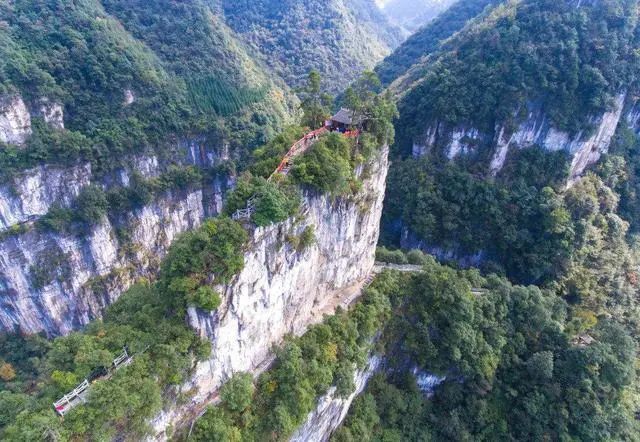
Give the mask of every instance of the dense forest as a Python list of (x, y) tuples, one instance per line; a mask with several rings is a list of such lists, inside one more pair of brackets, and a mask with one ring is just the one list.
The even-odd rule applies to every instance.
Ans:
[(332, 0), (328, 1), (308, 0), (299, 1), (287, 0), (220, 0), (225, 17), (231, 27), (257, 52), (262, 54), (264, 62), (294, 87), (301, 86), (308, 72), (313, 69), (318, 70), (327, 80), (328, 89), (332, 92), (340, 92), (364, 70), (372, 67), (401, 43), (402, 37), (400, 30), (393, 26), (376, 6), (374, 0)]
[[(636, 440), (638, 436), (637, 346), (640, 320), (637, 290), (638, 136), (623, 117), (608, 151), (594, 167), (567, 186), (572, 152), (546, 150), (537, 146), (509, 151), (503, 168), (493, 177), (487, 173), (488, 146), (477, 145), (475, 152), (449, 159), (435, 145), (422, 157), (410, 157), (411, 146), (431, 122), (452, 127), (468, 125), (492, 135), (499, 123), (511, 130), (525, 117), (532, 102), (543, 108), (552, 125), (569, 133), (591, 134), (590, 118), (609, 110), (614, 97), (623, 89), (635, 96), (638, 77), (637, 1), (553, 2), (524, 0), (476, 10), (475, 17), (459, 15), (462, 30), (443, 42), (436, 19), (401, 46), (378, 70), (399, 99), (395, 161), (390, 172), (383, 224), (383, 244), (410, 249), (418, 246), (454, 268), (478, 267), (483, 276), (429, 264), (423, 274), (396, 286), (393, 316), (381, 339), (389, 362), (355, 403), (346, 422), (334, 437), (337, 441), (374, 440)], [(419, 386), (415, 373), (428, 374), (443, 382), (433, 389)], [(379, 259), (406, 264), (412, 257), (383, 249)], [(627, 104), (626, 113), (635, 105), (633, 98)], [(457, 12), (455, 4), (446, 14)]]
[[(363, 395), (356, 400), (344, 425), (333, 437), (333, 441), (473, 440), (637, 440), (640, 428), (635, 418), (634, 402), (629, 395), (634, 384), (637, 346), (623, 327), (611, 320), (602, 320), (589, 331), (592, 342), (587, 346), (575, 337), (575, 329), (567, 315), (568, 305), (553, 293), (533, 286), (515, 286), (497, 277), (482, 278), (476, 271), (458, 271), (429, 262), (421, 273), (413, 276), (384, 275), (379, 283), (389, 297), (394, 313), (386, 325), (381, 340), (388, 363), (385, 371), (376, 375)], [(429, 396), (416, 382), (415, 372), (437, 376), (442, 383)]]
[[(464, 28), (467, 23), (478, 16), (485, 8), (490, 9), (489, 6), (499, 4), (497, 0), (469, 0), (455, 2), (445, 11), (436, 17), (422, 29), (410, 36), (407, 40), (382, 62), (376, 66), (376, 72), (384, 84), (390, 84), (423, 58), (428, 56), (434, 52), (450, 37)], [(394, 7), (390, 4), (389, 8)]]
[(416, 82), (405, 94), (400, 104), (401, 117), (398, 129), (406, 145), (423, 130), (425, 122), (437, 120), (445, 124), (471, 123), (478, 129), (492, 131), (496, 124), (515, 124), (521, 116), (517, 109), (525, 110), (528, 102), (540, 102), (555, 127), (573, 133), (588, 125), (588, 118), (607, 110), (615, 96), (624, 88), (634, 87), (637, 77), (637, 38), (636, 15), (637, 1), (609, 1), (584, 4), (578, 8), (568, 1), (506, 2), (494, 9), (489, 16), (469, 27), (450, 41), (446, 51), (422, 62), (424, 69), (413, 68), (413, 74), (397, 87)]
[[(638, 64), (635, 55), (635, 2), (599, 2), (575, 8), (567, 2), (521, 2), (499, 6), (483, 20), (478, 20), (447, 43), (447, 50), (426, 60), (422, 78), (400, 101), (397, 154), (404, 158), (414, 138), (424, 130), (425, 122), (436, 121), (451, 125), (471, 123), (491, 133), (496, 124), (515, 124), (522, 116), (513, 111), (533, 100), (540, 101), (553, 124), (568, 131), (589, 131), (588, 117), (607, 110), (613, 97), (622, 87), (635, 88)], [(518, 282), (537, 283), (556, 278), (536, 264), (544, 262), (555, 272), (563, 272), (565, 257), (574, 255), (568, 248), (577, 247), (572, 235), (582, 230), (573, 227), (566, 230), (555, 225), (564, 222), (559, 215), (560, 199), (568, 197), (562, 191), (567, 178), (567, 161), (561, 152), (549, 153), (537, 150), (512, 152), (504, 168), (494, 180), (485, 180), (488, 150), (478, 145), (477, 155), (450, 162), (438, 151), (419, 160), (403, 159), (391, 172), (385, 224), (388, 241), (399, 242), (401, 233), (400, 218), (419, 239), (436, 248), (454, 251), (454, 256), (471, 256), (483, 252), (489, 267), (495, 264)], [(566, 35), (571, 44), (558, 44), (557, 35)], [(622, 211), (628, 210), (627, 198), (622, 197)], [(511, 260), (526, 260), (517, 264)]]

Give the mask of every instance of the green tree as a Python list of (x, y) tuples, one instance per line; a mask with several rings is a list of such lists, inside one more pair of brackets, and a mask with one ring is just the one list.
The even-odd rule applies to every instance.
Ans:
[(314, 144), (305, 154), (296, 159), (290, 173), (293, 179), (300, 184), (310, 185), (323, 192), (327, 192), (338, 195), (347, 193), (350, 189), (349, 182), (352, 177), (352, 170), (350, 164), (350, 148), (348, 139), (336, 134), (330, 134)]
[(220, 294), (213, 289), (209, 286), (202, 286), (197, 288), (193, 294), (189, 295), (189, 300), (196, 306), (201, 309), (208, 311), (215, 311), (219, 307), (221, 303), (221, 299)]
[(324, 122), (330, 115), (330, 109), (334, 100), (329, 94), (322, 91), (322, 78), (320, 73), (316, 70), (311, 70), (308, 75), (306, 85), (298, 92), (301, 96), (301, 106), (304, 113), (303, 120), (303, 125), (316, 129), (322, 126)]
[(79, 219), (86, 224), (91, 225), (99, 223), (106, 214), (109, 206), (105, 192), (99, 187), (95, 185), (90, 185), (83, 189), (77, 199), (76, 204), (76, 214)]
[(21, 393), (14, 393), (7, 390), (2, 390), (0, 393), (0, 429), (14, 420), (17, 415), (24, 409), (26, 408), (29, 401), (29, 396)]
[(363, 122), (371, 116), (370, 111), (375, 98), (382, 89), (382, 84), (374, 71), (365, 71), (345, 92), (344, 96), (345, 104), (353, 113), (353, 121), (355, 126), (361, 127)]
[(235, 413), (240, 413), (247, 409), (251, 403), (254, 392), (253, 377), (248, 373), (237, 373), (232, 376), (232, 378), (224, 384), (220, 391), (220, 397), (224, 406), (232, 412)]
[(193, 439), (197, 441), (208, 442), (240, 442), (242, 439), (240, 430), (234, 426), (231, 420), (223, 410), (217, 407), (210, 407), (201, 419), (199, 419), (192, 435)]

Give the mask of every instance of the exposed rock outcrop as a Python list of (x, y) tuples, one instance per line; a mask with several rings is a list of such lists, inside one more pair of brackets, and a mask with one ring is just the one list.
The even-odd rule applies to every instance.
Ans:
[[(169, 165), (152, 155), (132, 158), (128, 168), (117, 170), (107, 176), (95, 177), (89, 164), (66, 168), (43, 166), (26, 171), (13, 178), (11, 183), (0, 186), (0, 300), (0, 330), (18, 330), (24, 333), (44, 332), (49, 335), (66, 334), (101, 316), (103, 309), (114, 301), (140, 276), (153, 276), (159, 262), (174, 238), (181, 233), (199, 226), (206, 217), (214, 216), (221, 211), (224, 193), (233, 184), (231, 178), (221, 174), (206, 181), (201, 188), (188, 191), (168, 192), (131, 213), (103, 220), (88, 231), (74, 235), (40, 231), (31, 224), (55, 206), (70, 207), (85, 185), (94, 184), (109, 190), (112, 186), (128, 186), (134, 172), (146, 178), (158, 177)], [(224, 161), (228, 153), (217, 154), (218, 150), (192, 145), (202, 155), (196, 162), (189, 150), (178, 149), (173, 159), (182, 157), (182, 163), (208, 167)]]
[[(373, 267), (386, 182), (388, 149), (385, 148), (379, 156), (367, 169), (361, 192), (356, 198), (344, 199), (308, 192), (304, 194), (305, 207), (302, 216), (270, 227), (256, 229), (245, 259), (245, 267), (232, 283), (218, 290), (224, 294), (223, 303), (215, 314), (190, 309), (189, 321), (194, 329), (211, 342), (212, 350), (210, 360), (199, 363), (191, 381), (182, 387), (182, 392), (192, 398), (190, 404), (170, 406), (153, 422), (160, 440), (164, 438), (166, 429), (193, 418), (201, 407), (211, 400), (217, 389), (236, 372), (254, 372), (264, 367), (265, 361), (269, 361), (273, 345), (277, 344), (289, 333), (302, 334), (309, 325), (322, 319), (322, 312), (332, 312), (354, 288), (360, 287)], [(288, 239), (302, 232), (309, 226), (314, 226), (316, 242), (304, 250), (296, 250)]]
[(417, 235), (407, 226), (403, 225), (401, 228), (400, 245), (403, 250), (411, 250), (415, 249), (420, 250), (434, 257), (441, 262), (455, 262), (462, 268), (478, 267), (484, 262), (486, 254), (482, 251), (472, 254), (467, 253), (459, 247), (445, 248), (429, 243)]
[(124, 93), (124, 106), (128, 106), (134, 103), (136, 99), (135, 95), (131, 89), (126, 89)]
[(590, 125), (593, 129), (588, 132), (581, 131), (573, 135), (555, 128), (542, 108), (531, 105), (526, 116), (513, 131), (504, 126), (497, 125), (493, 133), (487, 133), (473, 127), (461, 126), (453, 127), (437, 122), (430, 124), (413, 145), (413, 156), (423, 156), (435, 148), (442, 149), (448, 158), (452, 159), (459, 155), (477, 152), (479, 147), (488, 146), (493, 152), (490, 167), (491, 174), (499, 172), (503, 165), (510, 149), (530, 147), (536, 145), (550, 151), (564, 150), (570, 154), (572, 159), (569, 182), (581, 176), (588, 166), (598, 161), (601, 155), (607, 152), (612, 138), (622, 116), (626, 94), (621, 92), (616, 99), (611, 110), (599, 116), (591, 118)]
[(31, 134), (31, 116), (21, 96), (17, 95), (12, 97), (0, 97), (0, 142), (17, 145), (21, 145), (25, 143), (27, 139)]
[[(0, 185), (0, 233), (15, 225), (36, 220), (47, 213), (52, 206), (70, 207), (83, 188), (91, 184), (97, 185), (105, 189), (115, 186), (129, 186), (131, 177), (134, 173), (144, 178), (154, 178), (159, 176), (171, 166), (166, 160), (162, 161), (155, 155), (142, 155), (128, 159), (129, 167), (119, 169), (105, 176), (95, 176), (89, 163), (69, 167), (41, 166), (19, 173), (9, 183)], [(213, 167), (230, 159), (228, 146), (224, 145), (215, 148), (207, 147), (202, 139), (181, 141), (173, 154), (171, 164), (191, 165), (203, 168)], [(218, 207), (222, 203), (218, 200)]]
[(636, 133), (640, 135), (640, 101), (636, 101), (630, 109), (630, 110), (627, 114), (627, 123)]
[(91, 181), (91, 167), (88, 163), (84, 165), (68, 168), (63, 168), (48, 166), (42, 166), (26, 171), (14, 180), (11, 185), (7, 184), (0, 186), (0, 232), (6, 230), (12, 226), (36, 219), (46, 214), (54, 203), (64, 207), (70, 206), (83, 187), (89, 185)]
[(344, 420), (355, 398), (363, 392), (370, 378), (378, 369), (381, 363), (381, 358), (374, 356), (369, 359), (367, 366), (362, 370), (357, 371), (354, 376), (355, 391), (346, 398), (337, 397), (335, 387), (331, 388), (328, 393), (319, 399), (315, 410), (309, 414), (305, 422), (294, 434), (290, 440), (292, 442), (325, 442), (329, 440), (332, 434), (340, 425)]
[(436, 389), (447, 380), (447, 376), (439, 376), (433, 373), (423, 370), (416, 366), (411, 371), (416, 380), (416, 383), (418, 387), (426, 396), (430, 397), (434, 394)]
[(59, 129), (64, 129), (64, 114), (63, 107), (60, 103), (52, 102), (49, 99), (45, 98), (39, 101), (40, 102), (36, 109), (35, 115), (42, 117), (47, 124), (54, 128)]
[[(7, 238), (0, 242), (0, 327), (5, 330), (17, 329), (24, 333), (45, 332), (50, 335), (66, 334), (101, 316), (103, 309), (115, 301), (139, 276), (152, 276), (161, 258), (177, 235), (200, 225), (205, 216), (202, 189), (186, 194), (167, 194), (148, 205), (128, 215), (121, 221), (115, 224), (105, 218), (87, 234), (80, 237), (68, 234), (44, 233), (34, 230)], [(127, 232), (124, 240), (121, 232)]]

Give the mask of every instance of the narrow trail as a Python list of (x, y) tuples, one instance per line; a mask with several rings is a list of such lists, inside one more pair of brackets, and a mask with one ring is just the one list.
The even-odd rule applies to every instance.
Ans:
[(292, 145), (292, 146), (285, 155), (277, 168), (268, 179), (270, 182), (277, 174), (288, 175), (293, 159), (307, 151), (319, 138), (321, 136), (330, 131), (325, 127), (321, 128), (308, 133), (302, 138)]

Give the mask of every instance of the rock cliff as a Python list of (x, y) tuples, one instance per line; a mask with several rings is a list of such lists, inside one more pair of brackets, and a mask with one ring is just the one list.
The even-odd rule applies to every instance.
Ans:
[(363, 392), (370, 378), (378, 369), (381, 363), (381, 358), (374, 356), (369, 359), (367, 366), (362, 370), (357, 371), (354, 376), (355, 391), (347, 398), (336, 397), (335, 388), (331, 388), (329, 392), (318, 400), (316, 409), (310, 413), (305, 422), (295, 433), (290, 440), (292, 442), (325, 442), (329, 440), (332, 434), (340, 425), (344, 420), (355, 398)]
[[(114, 301), (139, 277), (152, 277), (162, 257), (177, 235), (200, 225), (205, 218), (220, 213), (224, 193), (232, 184), (230, 176), (218, 175), (204, 181), (203, 186), (181, 191), (167, 191), (146, 205), (126, 214), (105, 218), (85, 232), (71, 233), (44, 232), (34, 227), (34, 222), (47, 213), (52, 206), (70, 207), (83, 188), (91, 183), (107, 190), (113, 186), (128, 186), (133, 172), (147, 178), (158, 177), (169, 166), (152, 155), (132, 159), (130, 168), (118, 170), (109, 176), (94, 176), (89, 163), (66, 168), (43, 166), (22, 173), (7, 184), (0, 186), (0, 330), (18, 330), (24, 333), (44, 332), (51, 336), (70, 332), (101, 316), (103, 309)], [(212, 168), (227, 158), (226, 148), (207, 149), (195, 141), (185, 141), (177, 148), (175, 158), (181, 158), (180, 163)]]
[[(363, 188), (356, 197), (347, 199), (336, 198), (311, 192), (304, 193), (304, 209), (301, 216), (273, 226), (256, 229), (245, 257), (245, 267), (232, 283), (219, 289), (224, 299), (220, 308), (214, 314), (190, 309), (189, 323), (204, 338), (211, 342), (212, 350), (210, 360), (199, 363), (190, 382), (181, 388), (181, 393), (191, 398), (188, 404), (171, 406), (153, 421), (159, 439), (165, 439), (167, 428), (188, 424), (208, 402), (215, 400), (215, 391), (236, 372), (258, 372), (268, 366), (273, 346), (281, 342), (285, 335), (303, 333), (309, 325), (320, 321), (325, 313), (331, 313), (361, 287), (373, 267), (384, 195), (388, 163), (386, 147), (375, 160), (359, 172), (363, 179)], [(310, 226), (314, 227), (316, 242), (304, 250), (296, 249), (290, 240)]]
[(9, 144), (22, 145), (31, 133), (31, 117), (24, 102), (20, 96), (12, 97), (0, 97), (0, 142)]
[(413, 148), (413, 156), (424, 155), (436, 148), (441, 149), (450, 160), (459, 155), (477, 152), (481, 147), (488, 146), (493, 151), (490, 166), (491, 174), (497, 174), (504, 164), (510, 149), (530, 147), (536, 145), (550, 151), (566, 150), (572, 157), (569, 180), (571, 182), (580, 176), (588, 166), (598, 161), (601, 155), (607, 152), (611, 140), (622, 117), (626, 94), (621, 92), (610, 110), (602, 115), (592, 117), (590, 121), (591, 130), (570, 134), (554, 127), (542, 108), (532, 105), (525, 116), (514, 129), (498, 124), (492, 133), (463, 125), (453, 127), (436, 122), (428, 124), (422, 136), (415, 140)]
[[(126, 216), (123, 221), (116, 224), (106, 218), (82, 238), (71, 234), (43, 233), (33, 230), (21, 235), (11, 236), (0, 243), (0, 326), (6, 330), (18, 329), (24, 333), (45, 332), (50, 335), (68, 333), (101, 316), (102, 310), (117, 299), (139, 276), (151, 276), (168, 247), (178, 234), (199, 226), (205, 216), (202, 189), (185, 194), (168, 193), (150, 204)], [(128, 233), (125, 241), (120, 235), (124, 231)]]

